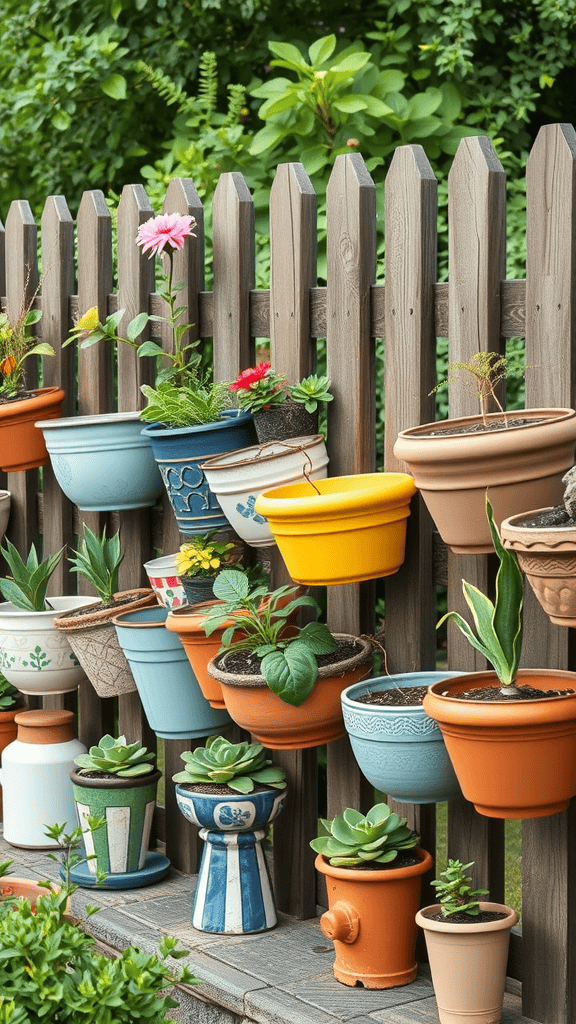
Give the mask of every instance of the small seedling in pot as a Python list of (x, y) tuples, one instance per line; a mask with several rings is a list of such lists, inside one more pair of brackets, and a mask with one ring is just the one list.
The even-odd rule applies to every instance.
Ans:
[(192, 751), (187, 751), (180, 755), (186, 766), (185, 770), (172, 777), (174, 782), (184, 784), (212, 784), (225, 785), (240, 793), (252, 793), (256, 783), (278, 789), (285, 789), (285, 772), (279, 767), (273, 766), (262, 744), (251, 744), (244, 742), (233, 744), (223, 737), (214, 735), (208, 738), (204, 747), (199, 747)]
[(438, 900), (442, 908), (442, 915), (447, 918), (458, 913), (465, 913), (470, 916), (477, 916), (480, 910), (478, 897), (488, 895), (488, 890), (480, 889), (475, 890), (471, 888), (472, 878), (466, 874), (467, 870), (473, 866), (474, 862), (463, 865), (461, 861), (449, 859), (447, 869), (440, 873), (440, 879), (431, 881), (431, 885), (435, 887)]
[(506, 421), (506, 414), (496, 394), (496, 387), (499, 382), (504, 379), (524, 376), (527, 367), (513, 367), (505, 357), (493, 352), (478, 352), (467, 362), (451, 362), (448, 366), (448, 375), (445, 381), (440, 382), (429, 394), (433, 394), (443, 390), (455, 383), (474, 393), (479, 401), (480, 411), (484, 425), (488, 424), (487, 415), (489, 411), (489, 403), (491, 398)]
[(354, 808), (347, 808), (342, 814), (330, 820), (320, 819), (323, 834), (310, 842), (311, 848), (317, 853), (323, 854), (333, 866), (354, 867), (372, 862), (379, 864), (388, 864), (395, 860), (399, 852), (416, 847), (420, 838), (407, 827), (407, 818), (401, 818), (384, 803), (378, 803), (364, 816)]

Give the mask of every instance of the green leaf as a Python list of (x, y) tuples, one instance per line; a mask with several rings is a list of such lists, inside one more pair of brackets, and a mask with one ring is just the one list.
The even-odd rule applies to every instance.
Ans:
[(381, 72), (378, 77), (379, 90), (382, 95), (389, 93), (394, 93), (401, 92), (404, 86), (406, 76), (399, 70), (390, 68)]
[(144, 329), (147, 323), (149, 318), (147, 313), (141, 313), (131, 320), (127, 328), (127, 338), (134, 341)]
[(249, 583), (244, 574), (231, 570), (223, 570), (217, 577), (214, 584), (213, 589), (214, 594), (217, 599), (224, 601), (228, 604), (237, 604), (242, 602), (248, 597), (249, 591)]
[(323, 623), (309, 623), (302, 628), (298, 636), (298, 642), (305, 642), (310, 651), (315, 655), (320, 655), (332, 653), (336, 650), (337, 646), (336, 642), (327, 626)]
[(43, 355), (54, 355), (54, 349), (49, 343), (43, 342), (37, 344), (27, 351), (26, 356), (29, 356), (34, 354)]
[(163, 356), (166, 354), (158, 343), (148, 340), (139, 345), (137, 351), (138, 357), (151, 356), (156, 357)]
[(304, 65), (305, 63), (301, 53), (294, 45), (277, 41), (269, 41), (268, 45), (271, 52), (276, 56), (282, 59), (295, 62)]
[(493, 626), (508, 664), (511, 681), (515, 679), (521, 653), (522, 639), (523, 579), (515, 553), (503, 547), (495, 522), (491, 504), (486, 493), (486, 511), (493, 542), (500, 564), (496, 579), (496, 596), (494, 610)]
[(284, 701), (296, 707), (300, 706), (312, 690), (317, 677), (318, 668), (315, 657), (305, 645), (295, 641), (283, 651), (277, 651), (269, 654), (261, 661), (261, 670), (264, 677), (271, 690)]
[(333, 107), (343, 113), (353, 113), (367, 109), (367, 102), (363, 98), (351, 96), (349, 97), (333, 101), (332, 106)]
[(102, 91), (108, 96), (117, 100), (125, 100), (127, 95), (126, 80), (123, 75), (113, 74), (104, 79), (100, 84)]
[(344, 71), (353, 72), (361, 70), (366, 65), (370, 59), (370, 53), (364, 52), (356, 52), (348, 55), (338, 61), (331, 70), (332, 71), (340, 72)]
[(51, 116), (51, 125), (59, 131), (67, 131), (71, 125), (72, 119), (70, 115), (66, 111), (59, 109)]
[(428, 88), (424, 92), (416, 94), (410, 101), (410, 115), (412, 119), (419, 119), (427, 117), (434, 113), (438, 108), (443, 100), (443, 96), (441, 90), (433, 88)]
[(309, 47), (308, 52), (311, 65), (319, 65), (330, 59), (336, 47), (336, 36), (332, 34), (316, 41)]

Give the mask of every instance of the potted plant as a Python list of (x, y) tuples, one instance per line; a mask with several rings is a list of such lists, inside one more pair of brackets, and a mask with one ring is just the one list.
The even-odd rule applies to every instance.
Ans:
[[(426, 424), (401, 431), (394, 445), (394, 456), (407, 463), (445, 544), (454, 552), (469, 554), (489, 553), (493, 548), (484, 513), (484, 494), (488, 489), (498, 526), (507, 517), (525, 510), (557, 502), (562, 494), (561, 476), (572, 465), (576, 432), (576, 413), (570, 409), (532, 409), (506, 413), (498, 402), (495, 387), (502, 378), (522, 371), (510, 366), (505, 358), (495, 353), (478, 352), (468, 363), (450, 363), (448, 380), (438, 387), (459, 382), (475, 391), (479, 398), (481, 415)], [(488, 412), (490, 398), (500, 407), (497, 412)]]
[(460, 787), (449, 757), (440, 728), (424, 711), (422, 703), (429, 686), (440, 680), (457, 676), (458, 672), (422, 671), (393, 675), (377, 676), (346, 688), (341, 695), (343, 718), (354, 755), (362, 773), (376, 789), (398, 802), (424, 804), (448, 801), (460, 796)]
[(432, 884), (437, 890), (438, 903), (418, 911), (415, 921), (424, 931), (440, 1024), (455, 1024), (473, 1021), (477, 1024), (490, 1024), (501, 1019), (510, 933), (511, 929), (518, 921), (518, 914), (508, 906), (479, 900), (478, 897), (488, 895), (487, 890), (471, 888), (472, 878), (465, 874), (474, 862), (463, 864), (457, 860), (449, 860), (447, 868)]
[(263, 493), (256, 500), (255, 511), (266, 517), (291, 577), (295, 582), (307, 585), (333, 585), (377, 578), (395, 573), (403, 563), (405, 550), (406, 521), (410, 511), (410, 501), (416, 490), (412, 476), (398, 473), (373, 473), (329, 478), (286, 485)]
[(472, 645), (490, 661), (494, 671), (469, 673), (431, 685), (424, 700), (424, 710), (439, 724), (464, 796), (473, 803), (477, 811), (490, 817), (511, 818), (532, 818), (553, 814), (565, 809), (576, 792), (576, 673), (544, 669), (518, 669), (522, 642), (523, 581), (515, 554), (503, 547), (488, 498), (486, 498), (487, 519), (499, 561), (494, 602), (464, 580), (464, 596), (473, 616), (475, 631), (458, 613), (451, 611), (440, 620), (438, 627), (447, 619), (453, 620)]
[(318, 404), (331, 402), (334, 398), (329, 392), (331, 383), (328, 377), (312, 375), (293, 385), (286, 382), (286, 375), (273, 372), (270, 363), (265, 362), (241, 372), (237, 378), (230, 386), (230, 390), (236, 392), (239, 406), (253, 414), (257, 438), (260, 443), (318, 434)]
[(10, 321), (6, 312), (0, 312), (0, 468), (5, 472), (14, 472), (45, 465), (48, 461), (48, 455), (41, 431), (35, 427), (35, 421), (40, 417), (52, 418), (59, 416), (65, 395), (59, 387), (49, 387), (27, 390), (25, 382), (25, 360), (34, 355), (55, 355), (52, 346), (45, 342), (36, 343), (29, 330), (41, 317), (41, 312), (28, 307), (23, 308), (15, 322)]
[(272, 889), (262, 845), (268, 825), (276, 818), (282, 807), (286, 790), (284, 770), (273, 765), (262, 745), (245, 742), (233, 744), (221, 736), (210, 736), (205, 745), (181, 754), (186, 769), (175, 775), (177, 804), (184, 816), (200, 828), (200, 836), (205, 841), (192, 910), (192, 925), (199, 930), (216, 933), (239, 934), (265, 931), (275, 926), (277, 919)]
[(300, 628), (286, 623), (302, 607), (320, 608), (310, 596), (296, 596), (296, 588), (282, 587), (268, 594), (263, 586), (250, 590), (250, 583), (243, 574), (225, 569), (214, 583), (214, 595), (224, 603), (212, 606), (203, 626), (207, 636), (224, 625), (220, 653), (208, 663), (208, 673), (220, 683), (226, 707), (234, 721), (271, 749), (301, 749), (337, 740), (344, 734), (340, 698), (341, 691), (348, 685), (367, 676), (371, 668), (371, 646), (367, 640), (344, 634), (331, 634), (325, 624), (312, 622)]
[(160, 854), (148, 851), (151, 826), (156, 803), (156, 792), (161, 773), (154, 765), (155, 755), (137, 742), (129, 744), (124, 736), (116, 738), (106, 734), (88, 753), (81, 754), (74, 759), (78, 767), (70, 774), (80, 824), (85, 815), (106, 819), (107, 827), (96, 834), (87, 845), (88, 853), (95, 853), (96, 857), (77, 867), (71, 874), (72, 881), (100, 888), (96, 880), (96, 867), (107, 874), (105, 887), (130, 888), (150, 884), (165, 876), (170, 866), (168, 859)]
[(559, 505), (525, 512), (505, 519), (501, 525), (502, 542), (505, 548), (515, 552), (519, 564), (543, 609), (554, 624), (576, 627), (576, 468), (572, 467), (562, 479), (565, 486), (563, 500)]
[(327, 476), (328, 457), (323, 437), (318, 434), (308, 437), (297, 437), (290, 441), (273, 441), (216, 456), (201, 465), (212, 492), (217, 498), (228, 521), (239, 537), (247, 543), (257, 547), (263, 547), (275, 544), (275, 539), (265, 518), (255, 511), (256, 500), (261, 494), (270, 489), (311, 479), (323, 479)]
[(55, 616), (62, 611), (70, 612), (94, 603), (95, 599), (89, 597), (71, 596), (45, 597), (48, 583), (61, 558), (63, 549), (39, 563), (35, 545), (32, 546), (25, 562), (11, 542), (7, 539), (5, 548), (0, 549), (12, 575), (0, 580), (0, 591), (6, 600), (0, 604), (0, 666), (7, 679), (23, 693), (37, 695), (72, 692), (86, 677), (65, 636), (59, 633), (54, 623)]
[(239, 558), (238, 545), (229, 541), (215, 530), (203, 535), (196, 535), (182, 545), (175, 557), (178, 572), (189, 606), (213, 600), (213, 585), (218, 573), (221, 569), (234, 563)]
[(107, 539), (105, 526), (101, 537), (97, 537), (84, 522), (83, 534), (79, 549), (70, 553), (71, 570), (89, 581), (98, 594), (89, 610), (80, 610), (55, 616), (54, 626), (70, 645), (81, 666), (100, 697), (108, 697), (133, 692), (136, 688), (129, 666), (118, 641), (112, 620), (118, 611), (138, 608), (157, 602), (152, 589), (140, 588), (117, 593), (119, 567), (123, 557), (120, 546), (119, 532)]
[(326, 877), (329, 909), (320, 919), (323, 934), (334, 942), (336, 958), (333, 973), (338, 981), (351, 986), (361, 983), (365, 988), (380, 989), (405, 985), (415, 980), (417, 971), (415, 952), (417, 932), (415, 917), (420, 901), (421, 878), (432, 866), (432, 856), (418, 847), (419, 837), (407, 827), (406, 819), (398, 817), (384, 802), (373, 806), (366, 816), (351, 807), (331, 820), (321, 819), (322, 834), (309, 843), (317, 855), (315, 868)]

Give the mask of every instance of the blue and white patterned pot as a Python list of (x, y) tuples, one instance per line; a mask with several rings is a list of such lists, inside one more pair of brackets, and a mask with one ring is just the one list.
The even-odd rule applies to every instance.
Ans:
[(265, 931), (276, 926), (277, 918), (268, 868), (261, 844), (266, 835), (265, 826), (279, 814), (287, 791), (274, 789), (248, 794), (213, 794), (197, 793), (177, 783), (176, 794), (178, 806), (188, 821), (200, 826), (200, 836), (205, 842), (192, 909), (192, 926), (199, 930), (212, 933), (241, 934)]
[(461, 791), (446, 749), (441, 731), (435, 721), (426, 714), (421, 705), (407, 706), (376, 705), (359, 703), (353, 699), (369, 692), (428, 685), (462, 674), (458, 672), (429, 672), (425, 671), (372, 678), (348, 687), (341, 695), (344, 723), (349, 736), (354, 755), (363, 774), (374, 787), (397, 801), (418, 804), (448, 801), (460, 795)]
[(141, 431), (150, 442), (181, 533), (190, 535), (203, 534), (215, 529), (225, 528), (229, 525), (217, 499), (212, 493), (200, 464), (214, 455), (254, 445), (256, 437), (252, 414), (239, 410), (226, 410), (218, 421), (204, 425), (179, 428), (167, 428), (158, 423), (150, 424)]

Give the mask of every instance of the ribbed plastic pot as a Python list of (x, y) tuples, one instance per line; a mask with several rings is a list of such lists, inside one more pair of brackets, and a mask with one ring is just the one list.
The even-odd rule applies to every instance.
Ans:
[(432, 856), (422, 849), (415, 849), (419, 862), (411, 866), (381, 870), (362, 870), (332, 866), (324, 856), (319, 854), (315, 861), (316, 870), (325, 875), (329, 910), (319, 919), (324, 936), (334, 941), (335, 953), (334, 975), (338, 981), (350, 986), (360, 984), (369, 989), (382, 989), (406, 985), (415, 980), (417, 972), (415, 953), (417, 930), (415, 916), (420, 904), (421, 878), (433, 866)]
[(557, 625), (576, 627), (576, 527), (553, 527), (539, 528), (522, 525), (525, 519), (551, 512), (553, 508), (545, 508), (522, 513), (508, 518), (501, 523), (500, 531), (504, 547), (515, 552), (519, 564), (546, 615)]
[(70, 775), (79, 822), (84, 823), (86, 814), (105, 818), (108, 826), (84, 837), (87, 854), (96, 854), (96, 859), (87, 861), (88, 870), (95, 876), (97, 868), (111, 874), (123, 874), (140, 870), (144, 867), (149, 844), (150, 833), (156, 801), (156, 794), (161, 772), (156, 769), (151, 773), (133, 778), (101, 778), (83, 776), (77, 768)]
[(147, 574), (150, 584), (161, 604), (168, 608), (177, 607), (185, 603), (186, 599), (183, 585), (178, 573), (175, 554), (161, 556), (144, 563), (144, 568)]
[(255, 443), (256, 437), (252, 415), (238, 410), (229, 410), (223, 413), (220, 420), (204, 425), (181, 428), (167, 428), (157, 423), (146, 426), (142, 433), (150, 442), (181, 533), (193, 535), (206, 533), (215, 529), (228, 527), (228, 522), (210, 488), (201, 468), (201, 463), (220, 453), (247, 447)]
[(312, 483), (294, 484), (264, 492), (256, 501), (256, 512), (266, 517), (292, 579), (296, 582), (308, 585), (335, 585), (377, 578), (395, 573), (404, 561), (407, 517), (410, 513), (410, 500), (416, 490), (413, 478), (406, 474), (375, 473), (330, 478)]
[[(523, 409), (515, 415), (537, 422), (505, 429), (454, 435), (453, 429), (481, 423), (483, 418), (475, 416), (426, 424), (400, 432), (394, 446), (394, 456), (407, 464), (445, 544), (456, 553), (473, 554), (492, 553), (493, 546), (485, 512), (485, 496), (487, 489), (498, 527), (505, 518), (527, 510), (557, 504), (563, 496), (562, 476), (573, 464), (576, 439), (576, 414), (573, 409)], [(502, 413), (488, 414), (488, 421), (502, 419)]]
[(422, 804), (449, 801), (461, 795), (460, 786), (450, 760), (440, 728), (426, 713), (421, 705), (379, 705), (360, 703), (355, 699), (369, 693), (431, 685), (439, 680), (459, 676), (456, 672), (422, 672), (375, 677), (348, 687), (341, 695), (343, 717), (354, 755), (362, 773), (374, 787), (399, 802)]
[(218, 499), (227, 520), (241, 539), (255, 547), (266, 547), (276, 543), (265, 517), (255, 511), (256, 499), (268, 489), (305, 481), (306, 476), (316, 480), (327, 476), (328, 457), (323, 437), (319, 434), (311, 437), (298, 436), (288, 441), (273, 441), (237, 451), (225, 453), (205, 462), (202, 466), (211, 489)]
[(119, 642), (129, 663), (149, 725), (158, 736), (167, 739), (181, 739), (198, 738), (218, 732), (231, 722), (226, 712), (212, 708), (203, 696), (184, 649), (178, 637), (164, 628), (169, 609), (157, 606), (117, 615), (114, 620)]
[(54, 418), (59, 416), (65, 396), (64, 391), (57, 387), (47, 387), (34, 390), (32, 398), (10, 402), (0, 405), (0, 468), (5, 472), (16, 472), (45, 465), (50, 461), (42, 432), (35, 424), (39, 418)]
[(506, 970), (511, 928), (518, 922), (518, 914), (508, 906), (489, 902), (479, 902), (480, 910), (503, 913), (505, 917), (495, 921), (460, 923), (433, 920), (430, 916), (442, 910), (440, 903), (423, 909), (416, 914), (416, 922), (424, 931), (433, 985), (441, 1024), (492, 1024), (501, 1020), (506, 978)]
[(149, 441), (142, 433), (142, 422), (137, 411), (96, 415), (71, 417), (37, 422), (37, 426), (42, 429), (56, 479), (67, 497), (82, 510), (96, 511), (137, 509), (154, 505), (162, 493), (162, 482)]

